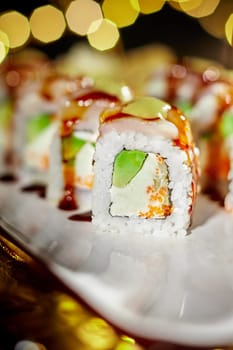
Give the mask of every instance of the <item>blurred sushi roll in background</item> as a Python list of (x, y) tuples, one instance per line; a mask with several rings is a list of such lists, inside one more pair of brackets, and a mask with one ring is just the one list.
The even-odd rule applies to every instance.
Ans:
[(48, 179), (48, 174), (50, 158), (50, 148), (55, 134), (59, 132), (59, 116), (60, 110), (68, 99), (82, 91), (82, 93), (87, 90), (92, 83), (92, 79), (84, 79), (80, 77), (71, 77), (58, 73), (54, 71), (49, 74), (35, 84), (35, 83), (28, 84), (24, 89), (17, 105), (15, 119), (15, 123), (17, 127), (17, 134), (14, 139), (15, 147), (19, 151), (18, 155), (20, 166), (20, 179), (24, 184), (37, 183), (47, 185)]
[(119, 82), (125, 79), (124, 68), (123, 64), (124, 60), (124, 55), (121, 55), (113, 50), (105, 51), (99, 51), (93, 48), (89, 45), (83, 42), (82, 43), (78, 43), (72, 46), (68, 51), (63, 54), (58, 55), (54, 62), (56, 67), (57, 72), (63, 74), (71, 76), (80, 76), (80, 75), (92, 77), (94, 79), (106, 79)]
[(232, 141), (233, 129), (233, 86), (231, 82), (223, 81), (216, 81), (204, 89), (199, 92), (199, 95), (191, 111), (191, 117), (192, 123), (197, 135), (200, 152), (200, 164), (202, 173), (201, 180), (202, 191), (206, 193), (210, 193), (221, 201), (225, 203), (225, 209), (232, 211), (233, 209), (233, 159), (233, 145)]
[(57, 207), (64, 210), (72, 210), (87, 211), (91, 210), (91, 192), (93, 185), (93, 157), (95, 145), (99, 130), (99, 120), (101, 112), (107, 108), (113, 108), (121, 103), (132, 99), (132, 94), (130, 90), (127, 86), (109, 82), (106, 84), (102, 81), (96, 82), (90, 78), (84, 77), (82, 81), (84, 88), (78, 91), (75, 96), (68, 98), (59, 110), (59, 133), (54, 137), (51, 149), (51, 154), (49, 172), (49, 177), (47, 191), (47, 199)]
[(134, 100), (122, 106), (118, 106), (114, 109), (105, 110), (101, 117), (100, 134), (97, 140), (94, 161), (94, 183), (92, 201), (93, 223), (98, 230), (103, 231), (123, 232), (128, 231), (153, 234), (160, 236), (185, 236), (191, 222), (191, 216), (197, 189), (198, 169), (196, 149), (193, 142), (192, 134), (189, 122), (180, 110), (159, 99), (151, 97), (142, 97)]
[(0, 97), (0, 153), (0, 174), (13, 173), (17, 172), (18, 162), (17, 152), (19, 151), (15, 144), (15, 141), (19, 131), (17, 130), (18, 124), (16, 126), (15, 119), (17, 106), (22, 97), (22, 93), (28, 84), (37, 84), (41, 78), (51, 69), (52, 64), (46, 55), (37, 50), (31, 49), (26, 49), (21, 52), (9, 55), (1, 66)]
[(189, 113), (199, 93), (199, 91), (207, 85), (218, 79), (220, 75), (220, 65), (214, 62), (205, 60), (197, 59), (199, 58), (184, 57), (183, 59), (173, 63), (165, 64), (159, 66), (150, 73), (145, 80), (141, 88), (141, 94), (144, 95), (153, 96), (164, 100), (175, 105), (183, 111), (189, 116)]

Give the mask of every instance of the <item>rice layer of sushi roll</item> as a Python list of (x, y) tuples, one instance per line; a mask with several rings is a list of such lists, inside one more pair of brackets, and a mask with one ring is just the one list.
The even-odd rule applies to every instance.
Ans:
[(107, 110), (103, 113), (101, 118), (100, 133), (96, 145), (94, 168), (95, 173), (92, 202), (93, 222), (98, 230), (120, 232), (127, 230), (144, 233), (154, 234), (161, 236), (179, 235), (184, 236), (190, 226), (192, 210), (196, 195), (197, 173), (197, 154), (193, 141), (190, 126), (188, 121), (181, 111), (158, 99), (150, 97), (142, 97), (120, 107)]

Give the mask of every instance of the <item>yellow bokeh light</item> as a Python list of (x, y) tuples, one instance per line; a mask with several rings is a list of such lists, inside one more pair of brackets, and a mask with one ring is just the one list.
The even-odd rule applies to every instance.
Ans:
[(7, 54), (9, 50), (9, 40), (7, 34), (1, 31), (0, 32), (0, 63), (4, 60), (7, 55)]
[(180, 3), (187, 2), (191, 0), (172, 0), (168, 2)]
[(25, 44), (29, 38), (30, 34), (30, 28), (28, 20), (25, 16), (20, 13), (16, 11), (10, 11), (5, 13), (0, 16), (0, 30), (4, 32), (5, 32), (9, 39), (9, 44), (10, 48), (16, 48), (21, 46)]
[(220, 0), (202, 0), (198, 6), (196, 6), (198, 0), (189, 0), (188, 2), (184, 2), (180, 3), (180, 6), (186, 14), (190, 15), (190, 16), (198, 18), (208, 16), (212, 14), (220, 3)]
[(225, 34), (228, 42), (232, 47), (233, 41), (233, 12), (229, 17), (227, 21), (226, 20), (225, 29)]
[(198, 19), (202, 27), (210, 34), (217, 38), (221, 39), (225, 38), (225, 24), (227, 20), (233, 11), (233, 1), (231, 0), (227, 0), (229, 1), (221, 1), (219, 5), (212, 15)]
[(185, 12), (191, 11), (198, 8), (201, 4), (203, 0), (190, 0), (188, 1), (187, 1), (180, 3), (180, 8)]
[(53, 6), (49, 5), (45, 5), (37, 8), (33, 12), (30, 18), (30, 24), (32, 33), (35, 38), (42, 42), (47, 43), (54, 41), (60, 38), (65, 30), (66, 26), (65, 20), (62, 12)]
[(164, 4), (165, 4), (165, 0), (159, 0), (155, 1), (147, 0), (130, 0), (131, 3), (134, 8), (138, 11), (144, 14), (149, 14), (161, 10)]
[(179, 3), (175, 1), (169, 1), (168, 3), (171, 7), (175, 9), (175, 10), (182, 11), (182, 10)]
[(128, 26), (134, 23), (137, 18), (139, 14), (139, 11), (134, 8), (131, 3), (130, 0), (104, 0), (102, 5), (102, 9), (105, 17), (115, 23), (119, 28)]
[(88, 32), (90, 25), (95, 21), (103, 18), (102, 12), (101, 8), (99, 4), (93, 0), (76, 0), (71, 2), (66, 12), (66, 17), (69, 28), (74, 32), (80, 35), (86, 35)]
[(119, 39), (120, 34), (117, 27), (114, 23), (107, 19), (101, 19), (103, 20), (94, 21), (90, 27), (87, 37), (90, 45), (95, 48), (102, 51), (110, 49), (114, 47)]
[(80, 341), (88, 347), (88, 348), (102, 350), (108, 350), (112, 349), (117, 343), (118, 337), (113, 328), (106, 322), (103, 319), (94, 317), (89, 319), (81, 324), (77, 330), (77, 335)]
[(0, 40), (0, 63), (4, 60), (7, 54), (4, 43)]

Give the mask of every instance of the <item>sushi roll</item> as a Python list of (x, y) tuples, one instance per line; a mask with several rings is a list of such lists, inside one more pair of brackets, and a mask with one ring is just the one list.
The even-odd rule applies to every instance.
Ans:
[(198, 67), (194, 66), (194, 62), (191, 66), (190, 61), (176, 62), (177, 63), (165, 64), (156, 68), (147, 78), (142, 86), (142, 94), (159, 98), (177, 106), (189, 116), (189, 113), (193, 106), (200, 91), (206, 86), (219, 78), (220, 70), (209, 62), (203, 69), (200, 62)]
[(233, 85), (229, 82), (217, 81), (207, 87), (201, 91), (195, 104), (191, 112), (191, 118), (197, 134), (198, 146), (200, 150), (201, 184), (202, 192), (206, 193), (223, 204), (228, 211), (233, 211), (233, 186), (232, 182), (233, 178), (233, 144), (232, 140), (233, 130)]
[(182, 236), (186, 235), (191, 222), (191, 215), (196, 195), (198, 174), (197, 155), (193, 140), (189, 122), (180, 110), (158, 99), (151, 97), (141, 97), (119, 107), (105, 110), (101, 117), (100, 134), (97, 140), (94, 161), (94, 183), (92, 201), (93, 224), (98, 231), (106, 231), (123, 232), (127, 230), (142, 233), (154, 234), (161, 237), (177, 235)]
[(18, 150), (18, 155), (21, 179), (24, 184), (31, 183), (36, 183), (47, 184), (47, 179), (50, 157), (50, 147), (53, 139), (59, 128), (59, 113), (60, 109), (69, 96), (77, 95), (80, 91), (84, 92), (93, 85), (93, 81), (87, 78), (79, 77), (73, 78), (52, 72), (39, 81), (26, 85), (21, 93), (21, 97), (18, 101), (14, 120), (16, 126), (17, 132), (14, 138), (14, 142), (15, 150)]
[(0, 162), (1, 166), (0, 173), (2, 174), (15, 172), (18, 165), (18, 159), (17, 154), (18, 150), (13, 143), (18, 132), (15, 120), (16, 111), (18, 102), (21, 100), (22, 95), (22, 91), (27, 84), (36, 83), (43, 75), (47, 73), (51, 66), (50, 62), (46, 55), (36, 50), (30, 49), (26, 49), (21, 52), (9, 55), (1, 66), (0, 97), (0, 132), (1, 136), (0, 153)]
[(47, 195), (48, 200), (54, 205), (63, 210), (75, 210), (84, 211), (91, 210), (91, 199), (90, 195), (93, 185), (93, 156), (95, 148), (95, 143), (98, 136), (99, 122), (100, 113), (106, 108), (114, 107), (122, 102), (132, 98), (131, 92), (125, 85), (111, 84), (110, 82), (104, 87), (101, 83), (94, 82), (92, 86), (89, 86), (88, 90), (79, 91), (77, 95), (67, 99), (60, 109), (59, 116), (59, 132), (54, 139), (51, 148), (51, 157)]

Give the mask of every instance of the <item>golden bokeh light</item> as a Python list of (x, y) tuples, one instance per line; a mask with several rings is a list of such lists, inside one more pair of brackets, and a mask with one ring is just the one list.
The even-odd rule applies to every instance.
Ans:
[(185, 12), (187, 12), (192, 11), (196, 9), (202, 4), (203, 0), (190, 0), (183, 2), (179, 4), (181, 9)]
[(171, 3), (169, 2), (173, 3), (177, 3), (178, 4), (191, 1), (192, 0), (171, 0), (171, 1), (168, 2)]
[(122, 341), (118, 343), (116, 348), (113, 350), (143, 350), (143, 348), (137, 344), (130, 343)]
[(220, 3), (213, 14), (209, 16), (205, 17), (199, 19), (199, 22), (205, 31), (206, 31), (211, 35), (217, 38), (221, 39), (225, 38), (225, 24), (227, 20), (233, 11), (233, 1), (231, 0), (224, 0), (226, 1), (221, 1)]
[(63, 13), (55, 7), (51, 5), (47, 5), (36, 8), (33, 12), (30, 18), (30, 24), (32, 33), (34, 37), (38, 40), (42, 42), (47, 43), (58, 40), (62, 35), (66, 27), (65, 19)]
[(94, 21), (90, 27), (87, 37), (90, 45), (95, 48), (102, 51), (110, 49), (114, 47), (118, 41), (120, 36), (119, 31), (115, 23), (107, 19), (101, 19), (103, 20)]
[(77, 335), (80, 341), (89, 348), (99, 350), (110, 350), (114, 348), (118, 341), (118, 337), (113, 328), (106, 322), (102, 318), (93, 317), (84, 322), (83, 322), (77, 330)]
[(159, 0), (155, 1), (147, 0), (130, 0), (131, 3), (134, 8), (138, 11), (144, 14), (149, 14), (161, 10), (166, 0)]
[(220, 0), (202, 0), (199, 5), (197, 5), (199, 1), (200, 0), (191, 0), (184, 2), (180, 2), (180, 6), (186, 14), (190, 15), (190, 16), (198, 18), (208, 16), (212, 14), (216, 9), (220, 2)]
[(0, 30), (0, 63), (4, 60), (7, 55), (7, 54), (9, 50), (9, 41), (8, 37), (6, 33)]
[(135, 9), (132, 5), (130, 0), (104, 0), (102, 5), (102, 9), (105, 17), (115, 23), (119, 28), (128, 26), (134, 23), (139, 15), (139, 11)]
[(5, 13), (0, 16), (0, 30), (4, 32), (5, 32), (8, 37), (9, 41), (9, 47), (13, 49), (13, 48), (17, 48), (25, 44), (29, 38), (30, 34), (30, 28), (28, 20), (25, 16), (20, 13), (16, 11), (10, 11)]
[(177, 4), (181, 4), (183, 2), (187, 2), (191, 0), (173, 0), (170, 2), (176, 2)]
[(232, 47), (233, 43), (233, 12), (229, 17), (227, 21), (226, 20), (225, 29), (225, 34), (228, 42)]
[(175, 1), (169, 1), (168, 4), (173, 8), (178, 11), (182, 11), (182, 10), (179, 3)]
[(4, 43), (0, 40), (0, 63), (2, 63), (5, 58), (7, 55), (7, 54)]
[(90, 25), (95, 21), (103, 18), (102, 12), (101, 8), (99, 4), (93, 0), (76, 0), (71, 2), (66, 12), (66, 19), (70, 30), (80, 35), (86, 35), (88, 32)]

